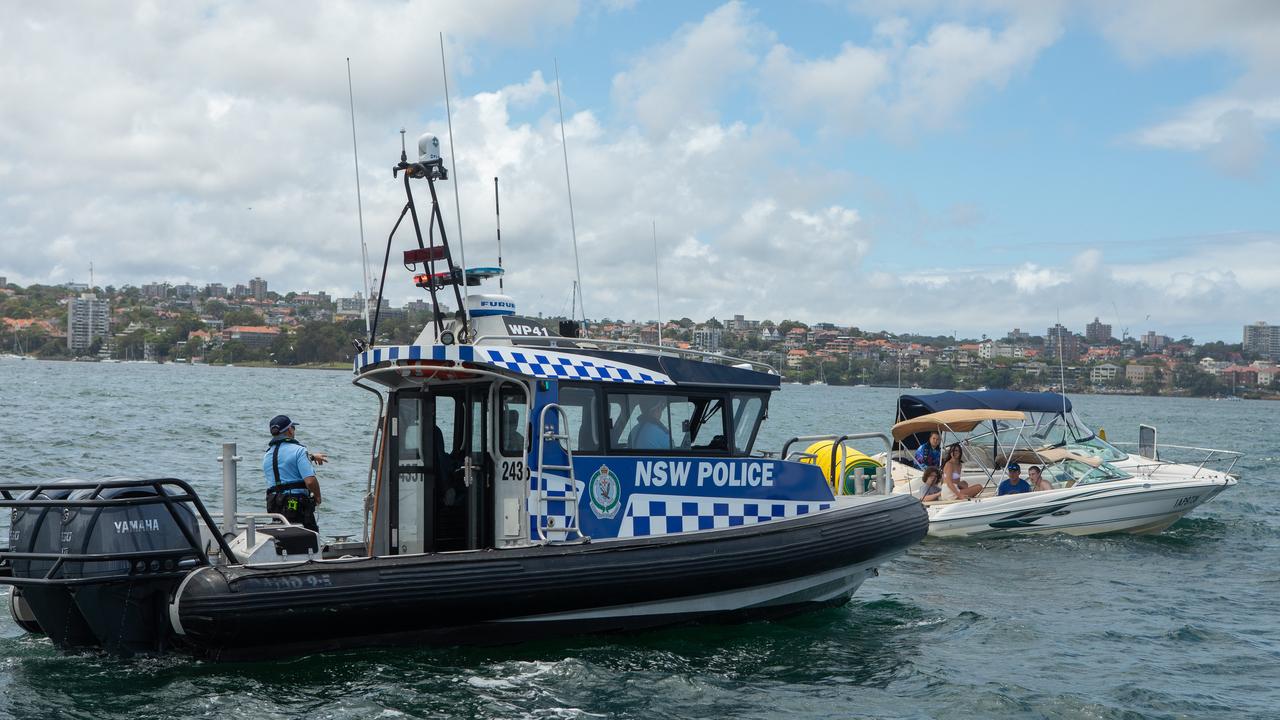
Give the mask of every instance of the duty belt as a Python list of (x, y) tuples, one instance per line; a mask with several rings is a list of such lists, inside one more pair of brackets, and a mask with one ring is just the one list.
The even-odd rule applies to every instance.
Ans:
[(269, 496), (271, 494), (282, 493), (291, 490), (306, 490), (307, 487), (304, 481), (290, 481), (292, 482), (280, 483), (267, 488), (266, 492)]

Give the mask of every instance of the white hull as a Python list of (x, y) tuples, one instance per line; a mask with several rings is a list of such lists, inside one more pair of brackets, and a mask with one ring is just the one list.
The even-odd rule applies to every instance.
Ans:
[(1064, 533), (1078, 536), (1111, 533), (1151, 534), (1160, 532), (1189, 512), (1237, 482), (1232, 478), (1214, 473), (1214, 477), (1163, 482), (1150, 482), (1140, 479), (1092, 484), (1062, 489), (929, 505), (930, 535), (937, 537), (977, 537), (995, 535)]

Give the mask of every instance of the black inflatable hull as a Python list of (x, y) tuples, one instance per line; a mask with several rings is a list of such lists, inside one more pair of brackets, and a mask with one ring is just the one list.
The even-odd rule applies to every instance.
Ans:
[(505, 643), (564, 634), (628, 631), (692, 621), (767, 617), (845, 601), (876, 566), (926, 536), (927, 512), (914, 498), (899, 496), (753, 526), (649, 538), (499, 550), (311, 562), (286, 565), (206, 567), (191, 573), (177, 590), (170, 614), (176, 648), (210, 659), (251, 659), (353, 647), (429, 643)]

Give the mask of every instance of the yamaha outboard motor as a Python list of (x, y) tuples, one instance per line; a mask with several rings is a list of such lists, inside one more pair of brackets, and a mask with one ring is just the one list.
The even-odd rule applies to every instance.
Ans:
[[(10, 592), (10, 609), (15, 621), (27, 632), (43, 632), (61, 649), (68, 650), (98, 646), (98, 640), (76, 607), (72, 587), (50, 584), (37, 586), (13, 587)], [(59, 553), (63, 510), (55, 507), (15, 507), (10, 512), (9, 549), (18, 552), (43, 553)], [(53, 568), (54, 560), (13, 560), (11, 569), (14, 576), (24, 578), (43, 578)], [(73, 479), (55, 481), (54, 486), (40, 493), (32, 491), (19, 496), (24, 500), (62, 500), (72, 493), (70, 489), (56, 488), (57, 483), (78, 482)]]
[(170, 497), (179, 494), (158, 482), (123, 479), (103, 480), (110, 487), (89, 487), (81, 480), (73, 492), (46, 490), (41, 499), (62, 500), (63, 506), (46, 508), (16, 508), (11, 539), (11, 551), (61, 553), (60, 560), (14, 559), (13, 577), (43, 580), (22, 588), (21, 600), (44, 632), (63, 650), (95, 646), (122, 655), (163, 650), (168, 640), (167, 601), (183, 575), (202, 561), (196, 516), (183, 502), (162, 499), (160, 490)]

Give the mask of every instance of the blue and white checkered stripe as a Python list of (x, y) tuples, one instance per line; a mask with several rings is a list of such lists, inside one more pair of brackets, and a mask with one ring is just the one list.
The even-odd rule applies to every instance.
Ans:
[(624, 363), (609, 362), (594, 358), (567, 353), (509, 348), (483, 347), (460, 345), (444, 346), (440, 345), (426, 346), (412, 345), (375, 348), (360, 353), (353, 362), (355, 373), (380, 363), (404, 360), (424, 360), (472, 362), (488, 364), (527, 376), (550, 379), (565, 379), (657, 385), (675, 385), (667, 375)]
[(630, 496), (619, 530), (619, 537), (640, 537), (750, 525), (828, 510), (834, 504), (829, 501), (758, 500), (715, 497), (678, 497), (667, 495), (638, 494)]
[(524, 375), (542, 378), (567, 379), (659, 385), (674, 385), (668, 376), (630, 365), (603, 361), (598, 359), (564, 353), (494, 348), (486, 348), (477, 352), (478, 359)]
[[(546, 485), (540, 501), (537, 491), (531, 489), (528, 499), (530, 536), (531, 540), (540, 540), (537, 527), (541, 517), (547, 526), (547, 537), (553, 540), (564, 539), (565, 530), (574, 520), (575, 508), (570, 499), (569, 480), (563, 476), (546, 473), (545, 478)], [(580, 481), (576, 483), (578, 498), (584, 497), (585, 485)], [(537, 477), (533, 476), (531, 487), (537, 487)]]
[(385, 361), (408, 360), (459, 360), (458, 347), (410, 345), (412, 346), (394, 346), (374, 348), (358, 354), (353, 363), (355, 372), (359, 373), (362, 369)]

